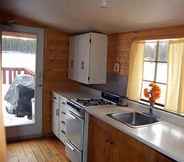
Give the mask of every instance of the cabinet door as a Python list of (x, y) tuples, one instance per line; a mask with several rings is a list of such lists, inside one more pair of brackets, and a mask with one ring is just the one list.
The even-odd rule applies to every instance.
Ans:
[(78, 41), (77, 37), (71, 37), (70, 40), (70, 47), (69, 62), (69, 66), (68, 77), (73, 80), (76, 80), (77, 82), (78, 78), (79, 69), (78, 65), (79, 63), (78, 58), (77, 54), (78, 56), (78, 43), (77, 39)]
[(81, 34), (83, 35), (78, 35), (71, 38), (70, 41), (70, 49), (69, 66), (69, 77), (70, 79), (78, 81), (84, 83), (88, 83), (89, 69), (89, 59), (90, 41), (90, 34)]
[(66, 102), (67, 102), (66, 98), (64, 98), (60, 96), (60, 108), (59, 106), (60, 110), (60, 114), (59, 118), (61, 119), (59, 119), (60, 125), (60, 138), (59, 139), (64, 143), (62, 144), (66, 144), (66, 139), (65, 135), (66, 131)]
[(111, 162), (110, 160), (111, 150), (110, 141), (111, 137), (110, 136), (105, 130), (104, 128), (99, 125), (91, 117), (89, 124), (89, 129), (88, 144), (89, 142), (88, 149), (88, 162)]
[(52, 130), (55, 135), (59, 138), (59, 110), (57, 101), (53, 100), (52, 105)]
[(67, 107), (66, 109), (67, 105), (66, 107), (67, 101), (67, 99), (61, 96), (60, 97), (60, 105), (59, 103), (60, 107), (59, 105), (60, 113), (60, 121), (65, 121), (65, 116), (64, 118), (66, 111)]
[(112, 144), (111, 161), (122, 162), (123, 159), (123, 162), (157, 162), (157, 152), (143, 144), (123, 133), (118, 131), (119, 130), (114, 130), (112, 133)]
[(89, 143), (88, 154), (88, 162), (174, 162), (173, 160), (164, 156), (158, 152), (140, 142), (133, 138), (125, 134), (105, 123), (95, 118), (91, 117), (90, 118), (88, 142)]
[(106, 82), (106, 78), (107, 60), (107, 36), (103, 34), (95, 33), (91, 33), (91, 42), (90, 57), (90, 61), (89, 66), (90, 64), (89, 71), (89, 77), (90, 75), (89, 83), (92, 84), (105, 84)]
[(90, 34), (83, 34), (78, 36), (77, 35), (78, 51), (77, 57), (78, 67), (78, 81), (82, 82), (83, 83), (88, 83), (89, 71), (89, 59), (90, 43)]

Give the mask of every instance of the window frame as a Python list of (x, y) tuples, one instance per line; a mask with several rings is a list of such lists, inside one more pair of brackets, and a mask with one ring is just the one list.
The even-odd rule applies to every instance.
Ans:
[[(167, 79), (166, 83), (160, 82), (158, 82), (156, 81), (157, 77), (157, 73), (158, 65), (159, 63), (163, 63), (167, 64), (168, 67), (168, 60), (166, 61), (160, 61), (159, 58), (159, 45), (160, 41), (161, 41), (163, 40), (158, 40), (156, 41), (147, 41), (148, 43), (155, 42), (156, 42), (156, 49), (155, 60), (145, 60), (144, 58), (143, 63), (143, 67), (144, 65), (144, 63), (147, 62), (151, 63), (155, 63), (154, 72), (154, 79), (152, 80), (145, 80), (142, 76), (141, 88), (140, 101), (145, 103), (149, 103), (149, 102), (148, 98), (147, 100), (143, 98), (142, 99), (143, 84), (144, 82), (148, 82), (150, 83), (154, 81), (155, 83), (160, 84), (166, 86), (166, 90), (167, 92), (168, 80), (168, 70), (167, 73)], [(154, 104), (162, 108), (164, 108), (165, 104), (164, 104), (157, 102)], [(143, 75), (144, 73), (144, 68), (143, 69)], [(144, 47), (145, 49), (145, 45), (144, 43)], [(168, 53), (168, 50), (167, 51)]]

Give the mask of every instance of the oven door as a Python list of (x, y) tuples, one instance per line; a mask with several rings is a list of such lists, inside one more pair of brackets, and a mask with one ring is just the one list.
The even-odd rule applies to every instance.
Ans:
[(84, 123), (84, 119), (76, 113), (76, 109), (73, 109), (71, 106), (67, 105), (67, 109), (68, 107), (66, 114), (67, 118), (66, 116), (66, 137), (68, 141), (78, 149), (81, 150), (83, 150), (83, 139)]
[(71, 162), (82, 162), (82, 151), (80, 151), (73, 146), (71, 144), (67, 142), (65, 148), (66, 154), (68, 158), (69, 158)]

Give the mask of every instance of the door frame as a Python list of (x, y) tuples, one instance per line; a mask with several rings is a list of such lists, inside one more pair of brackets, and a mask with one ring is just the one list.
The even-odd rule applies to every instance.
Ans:
[(6, 127), (6, 136), (8, 140), (27, 139), (27, 138), (40, 137), (42, 136), (43, 120), (42, 121), (43, 111), (43, 85), (43, 62), (44, 42), (44, 29), (35, 27), (32, 27), (20, 25), (0, 25), (0, 29), (1, 31), (14, 32), (28, 33), (37, 35), (37, 43), (36, 62), (36, 69), (35, 88), (35, 109), (37, 109), (37, 113), (35, 113), (35, 123), (33, 124), (22, 125), (18, 126)]

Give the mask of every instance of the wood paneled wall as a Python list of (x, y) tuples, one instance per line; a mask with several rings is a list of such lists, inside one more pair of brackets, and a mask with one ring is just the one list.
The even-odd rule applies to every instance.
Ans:
[(45, 116), (44, 126), (45, 134), (50, 133), (51, 127), (51, 106), (52, 90), (61, 90), (74, 89), (78, 87), (77, 84), (69, 80), (67, 76), (68, 72), (68, 64), (69, 44), (69, 35), (65, 33), (63, 33), (57, 30), (50, 29), (46, 29), (45, 38), (45, 42), (44, 63), (44, 85), (43, 89), (44, 95), (44, 118)]
[(60, 30), (42, 23), (33, 21), (29, 19), (28, 19), (3, 11), (4, 12), (0, 12), (0, 22), (12, 19), (16, 21), (16, 24), (29, 26), (36, 27), (40, 27), (44, 29), (44, 48), (43, 69), (44, 69), (43, 74), (43, 131), (44, 135), (49, 135), (51, 132), (51, 103), (52, 91), (55, 90), (67, 90), (76, 89), (78, 88), (78, 84), (71, 81), (67, 79), (68, 64), (69, 44), (69, 36), (67, 33), (63, 32)]
[(147, 30), (134, 32), (120, 33), (113, 34), (109, 35), (109, 39), (108, 44), (109, 42), (108, 49), (108, 72), (113, 72), (113, 69), (114, 63), (119, 62), (120, 64), (120, 70), (119, 74), (122, 75), (128, 75), (129, 58), (129, 54), (132, 42), (135, 40), (157, 39), (175, 38), (180, 37), (184, 37), (184, 25), (180, 25), (182, 26), (169, 27), (165, 28), (160, 28)]

